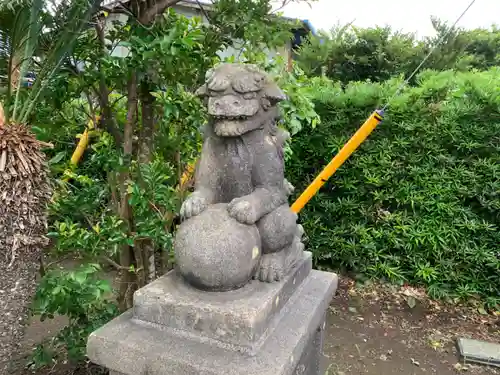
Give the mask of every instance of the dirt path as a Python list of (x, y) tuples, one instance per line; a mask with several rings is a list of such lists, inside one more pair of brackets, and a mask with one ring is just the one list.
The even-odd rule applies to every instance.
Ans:
[(460, 363), (455, 346), (456, 337), (466, 337), (489, 340), (500, 343), (500, 326), (494, 317), (484, 317), (468, 309), (452, 311), (430, 301), (417, 302), (411, 309), (407, 301), (408, 297), (400, 290), (394, 293), (390, 290), (378, 291), (376, 286), (364, 291), (356, 291), (351, 280), (343, 279), (337, 295), (330, 308), (329, 325), (324, 346), (328, 375), (356, 375), (360, 374), (383, 375), (402, 374), (406, 375), (429, 374), (449, 375), (465, 372), (471, 374), (500, 374), (500, 369), (481, 366), (470, 366)]
[[(467, 366), (460, 363), (454, 345), (457, 337), (467, 337), (500, 342), (500, 324), (497, 318), (490, 316), (483, 316), (469, 308), (448, 307), (428, 300), (420, 291), (411, 288), (399, 289), (389, 287), (373, 286), (360, 289), (353, 286), (355, 282), (346, 278), (342, 278), (338, 293), (331, 305), (328, 318), (329, 325), (324, 344), (326, 375), (356, 375), (360, 374), (377, 375), (409, 375), (432, 374), (446, 375), (463, 373), (476, 375), (491, 374), (500, 374), (500, 369), (481, 366)], [(55, 333), (67, 323), (64, 317), (45, 322), (33, 321), (26, 335), (25, 346), (27, 350), (43, 338)], [(95, 367), (76, 370), (72, 368), (55, 366), (51, 371), (37, 372), (36, 375), (91, 375), (102, 374), (101, 370)], [(28, 375), (27, 371), (14, 375)]]

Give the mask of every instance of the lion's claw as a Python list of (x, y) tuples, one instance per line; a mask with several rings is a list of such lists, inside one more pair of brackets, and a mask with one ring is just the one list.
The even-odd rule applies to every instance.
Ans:
[(258, 220), (257, 213), (254, 206), (248, 200), (240, 198), (236, 198), (231, 201), (228, 205), (228, 209), (229, 215), (241, 223), (247, 224), (249, 225), (253, 224)]
[(259, 268), (254, 278), (258, 279), (263, 282), (271, 283), (276, 281), (280, 281), (283, 279), (285, 272), (285, 255), (283, 251), (279, 251), (281, 252), (267, 254), (263, 254), (261, 260)]
[(187, 219), (191, 217), (196, 216), (203, 212), (208, 206), (207, 200), (202, 196), (195, 192), (183, 202), (181, 209), (180, 214), (183, 219)]

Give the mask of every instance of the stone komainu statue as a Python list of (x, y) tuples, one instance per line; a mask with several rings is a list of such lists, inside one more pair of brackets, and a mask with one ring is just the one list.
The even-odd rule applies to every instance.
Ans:
[(283, 149), (288, 133), (277, 126), (280, 114), (276, 104), (286, 98), (283, 92), (266, 74), (253, 65), (223, 64), (207, 73), (207, 81), (196, 93), (203, 98), (208, 109), (209, 121), (206, 128), (202, 153), (196, 169), (194, 191), (181, 207), (181, 215), (184, 220), (176, 236), (175, 251), (180, 270), (188, 282), (202, 289), (213, 290), (229, 290), (241, 287), (253, 277), (267, 282), (280, 281), (302, 256), (304, 247), (301, 240), (303, 233), (302, 227), (296, 223), (297, 215), (290, 210), (287, 200), (294, 188), (284, 178), (284, 154)]

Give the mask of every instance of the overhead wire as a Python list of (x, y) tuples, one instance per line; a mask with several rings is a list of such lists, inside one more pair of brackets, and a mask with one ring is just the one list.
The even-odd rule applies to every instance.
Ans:
[(382, 108), (382, 112), (386, 110), (390, 104), (391, 101), (401, 93), (404, 88), (411, 80), (420, 70), (434, 52), (455, 29), (456, 26), (474, 4), (478, 0), (472, 0), (462, 13), (459, 16), (448, 30), (441, 36), (421, 62), (407, 78), (397, 89), (396, 91)]

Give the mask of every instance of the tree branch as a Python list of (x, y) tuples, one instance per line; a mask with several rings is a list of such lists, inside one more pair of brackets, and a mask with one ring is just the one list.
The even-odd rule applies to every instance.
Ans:
[(180, 2), (182, 0), (158, 0), (151, 8), (147, 9), (144, 13), (140, 18), (140, 22), (144, 24), (149, 24), (154, 20), (157, 15), (161, 14), (168, 8)]
[[(99, 77), (99, 85), (98, 98), (102, 113), (102, 121), (106, 129), (113, 137), (117, 148), (121, 144), (122, 136), (118, 129), (118, 127), (114, 118), (109, 102), (109, 89), (106, 83), (105, 77), (101, 70)], [(101, 18), (98, 18), (96, 23), (95, 28), (99, 43), (101, 58), (103, 58), (107, 55), (105, 44), (104, 25), (105, 21)], [(99, 60), (99, 68), (101, 68), (101, 63)]]
[(210, 23), (212, 21), (209, 15), (203, 6), (200, 2), (199, 0), (196, 0), (196, 2), (200, 9), (203, 14)]
[(129, 267), (122, 266), (110, 258), (106, 256), (101, 256), (101, 259), (113, 267), (117, 270), (128, 270), (131, 268)]

